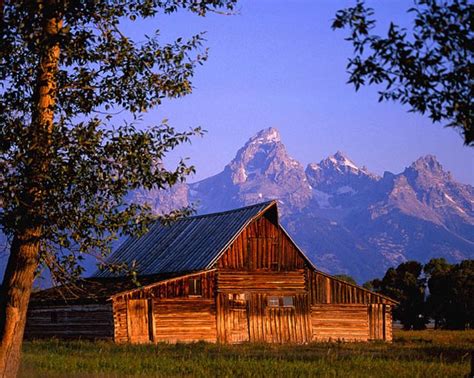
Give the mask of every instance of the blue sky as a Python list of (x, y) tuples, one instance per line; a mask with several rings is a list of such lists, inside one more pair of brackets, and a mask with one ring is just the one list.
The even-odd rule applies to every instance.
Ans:
[[(283, 141), (291, 155), (303, 163), (317, 162), (341, 149), (358, 164), (367, 166), (369, 170), (381, 174), (386, 170), (398, 173), (421, 155), (435, 154), (443, 166), (462, 182), (474, 184), (474, 159), (473, 150), (463, 146), (461, 137), (454, 131), (431, 123), (427, 117), (408, 113), (407, 108), (395, 103), (378, 103), (375, 88), (364, 88), (358, 93), (347, 83), (346, 64), (353, 48), (344, 40), (345, 32), (330, 30), (331, 21), (338, 9), (354, 4), (355, 0), (347, 1), (325, 0), (245, 0), (239, 2), (237, 15), (227, 16), (213, 14), (205, 18), (185, 13), (160, 17), (155, 20), (127, 25), (126, 32), (138, 40), (143, 33), (151, 33), (158, 26), (165, 42), (179, 36), (187, 37), (205, 30), (210, 55), (208, 62), (197, 70), (194, 82), (194, 93), (182, 99), (169, 101), (145, 116), (146, 121), (158, 121), (167, 117), (171, 125), (183, 129), (199, 125), (208, 131), (205, 137), (173, 153), (173, 157), (188, 156), (198, 169), (192, 181), (204, 178), (222, 170), (248, 138), (261, 129), (272, 126), (280, 130)], [(390, 20), (403, 25), (410, 25), (410, 17), (405, 11), (412, 5), (412, 1), (368, 1), (375, 11), (382, 32)]]

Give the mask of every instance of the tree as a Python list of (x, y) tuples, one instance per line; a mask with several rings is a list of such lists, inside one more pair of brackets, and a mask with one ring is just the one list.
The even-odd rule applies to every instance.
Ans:
[(431, 317), (435, 320), (435, 327), (450, 329), (465, 329), (473, 326), (474, 322), (474, 260), (465, 260), (458, 264), (451, 265), (447, 263), (445, 259), (442, 258), (438, 259), (431, 259), (424, 267), (424, 271), (428, 279), (428, 286), (430, 294), (427, 299), (427, 311)]
[(413, 329), (417, 330), (424, 329), (427, 322), (425, 311), (425, 280), (420, 277), (423, 267), (419, 262), (413, 261), (409, 261), (399, 265), (397, 268), (389, 268), (382, 280), (376, 279), (364, 285), (364, 287), (368, 287), (372, 286), (374, 290), (390, 297), (400, 302), (394, 309), (393, 314), (395, 319), (400, 321), (406, 330)]
[(411, 33), (391, 22), (386, 38), (372, 33), (376, 23), (372, 17), (374, 13), (373, 9), (366, 7), (363, 1), (358, 1), (356, 6), (338, 11), (332, 25), (333, 29), (348, 28), (350, 33), (346, 39), (354, 46), (354, 57), (349, 59), (348, 67), (349, 81), (358, 90), (362, 85), (373, 84), (384, 86), (379, 92), (379, 101), (392, 100), (409, 106), (410, 111), (428, 115), (433, 122), (445, 122), (447, 126), (455, 128), (463, 135), (465, 145), (474, 146), (474, 131), (472, 125), (474, 114), (472, 103), (472, 66), (474, 62), (472, 51), (473, 42), (472, 25), (474, 18), (474, 4), (466, 0), (414, 0), (414, 7), (408, 10), (414, 14), (414, 24)]
[[(180, 38), (171, 43), (161, 44), (158, 32), (137, 43), (122, 33), (121, 27), (123, 23), (152, 17), (160, 13), (171, 14), (183, 8), (204, 17), (209, 11), (232, 11), (236, 0), (131, 0), (99, 1), (39, 0), (35, 1), (6, 1), (2, 8), (0, 51), (0, 76), (2, 88), (0, 95), (0, 222), (2, 229), (11, 239), (10, 253), (0, 296), (0, 377), (15, 376), (17, 372), (28, 303), (35, 274), (40, 264), (45, 264), (61, 277), (82, 272), (78, 262), (84, 253), (90, 253), (102, 261), (110, 249), (110, 242), (119, 235), (136, 234), (144, 231), (153, 218), (147, 206), (125, 202), (125, 194), (137, 188), (166, 188), (183, 178), (194, 169), (182, 161), (172, 170), (165, 169), (163, 163), (166, 152), (200, 132), (199, 128), (180, 134), (165, 123), (142, 128), (140, 114), (160, 104), (163, 98), (179, 97), (191, 93), (191, 81), (195, 68), (206, 59), (206, 51), (201, 49), (204, 35), (200, 34), (187, 40)], [(125, 114), (129, 121), (119, 121), (115, 114)]]
[(426, 305), (428, 314), (435, 322), (435, 329), (445, 327), (446, 321), (446, 313), (452, 298), (452, 289), (450, 286), (450, 277), (452, 269), (452, 265), (447, 263), (444, 258), (440, 258), (436, 259), (431, 259), (424, 267), (424, 273), (428, 278), (427, 283), (429, 290), (429, 294)]
[(350, 283), (351, 284), (357, 285), (357, 283), (354, 278), (349, 275), (343, 274), (337, 274), (339, 275), (334, 275), (334, 277), (346, 282)]

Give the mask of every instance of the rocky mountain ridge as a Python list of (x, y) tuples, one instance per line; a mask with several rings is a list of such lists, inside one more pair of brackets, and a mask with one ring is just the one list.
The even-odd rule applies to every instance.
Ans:
[(432, 154), (421, 157), (399, 174), (386, 172), (382, 177), (372, 173), (365, 167), (360, 167), (346, 155), (339, 151), (318, 163), (310, 163), (306, 168), (288, 154), (277, 129), (269, 128), (261, 131), (247, 141), (221, 173), (195, 183), (184, 184), (168, 193), (141, 195), (142, 200), (148, 199), (158, 212), (192, 203), (198, 203), (198, 213), (221, 211), (272, 199), (278, 199), (282, 224), (287, 228), (291, 235), (318, 267), (332, 273), (344, 273), (352, 275), (360, 282), (382, 275), (388, 267), (410, 259), (425, 261), (432, 257), (444, 257), (453, 262), (474, 257), (474, 187), (456, 182)]
[(360, 167), (345, 154), (339, 151), (317, 163), (310, 163), (306, 167), (288, 154), (277, 129), (269, 128), (261, 131), (248, 140), (222, 172), (195, 183), (179, 183), (167, 191), (159, 190), (150, 191), (138, 190), (131, 194), (131, 200), (150, 204), (156, 212), (163, 213), (192, 203), (197, 204), (198, 214), (227, 210), (272, 199), (279, 200), (280, 221), (293, 238), (319, 268), (334, 274), (342, 273), (351, 275), (359, 282), (382, 276), (387, 268), (412, 259), (424, 262), (433, 257), (444, 257), (452, 262), (474, 257), (474, 186), (456, 182), (433, 155), (422, 156), (397, 175), (387, 171), (382, 176), (372, 173), (365, 167)]

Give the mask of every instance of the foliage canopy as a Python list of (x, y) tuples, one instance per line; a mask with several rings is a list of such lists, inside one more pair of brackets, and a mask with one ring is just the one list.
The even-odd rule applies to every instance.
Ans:
[(474, 118), (472, 99), (473, 95), (472, 69), (474, 62), (473, 54), (474, 36), (472, 21), (474, 17), (474, 4), (467, 0), (414, 0), (414, 6), (408, 10), (414, 17), (412, 30), (408, 30), (391, 23), (385, 38), (373, 33), (376, 23), (373, 9), (365, 6), (364, 1), (358, 1), (355, 6), (338, 11), (332, 25), (333, 29), (347, 28), (349, 32), (347, 39), (354, 48), (354, 55), (348, 62), (349, 83), (353, 84), (356, 90), (365, 85), (378, 84), (384, 88), (379, 91), (379, 101), (392, 100), (409, 106), (410, 111), (428, 115), (433, 122), (444, 122), (447, 126), (455, 128), (462, 134), (466, 145), (474, 145), (474, 131), (471, 123)]
[[(396, 268), (389, 268), (382, 279), (376, 279), (365, 283), (364, 287), (380, 292), (395, 299), (401, 303), (393, 310), (394, 318), (401, 321), (405, 329), (423, 329), (429, 318), (435, 320), (435, 328), (454, 329), (461, 329), (472, 328), (474, 324), (474, 260), (464, 260), (457, 264), (450, 264), (443, 258), (432, 258), (425, 266), (415, 261), (409, 261), (401, 264)], [(428, 287), (429, 293), (425, 292)]]
[[(170, 43), (161, 43), (159, 31), (141, 41), (135, 41), (123, 34), (121, 27), (124, 21), (130, 22), (185, 9), (203, 16), (208, 12), (220, 9), (233, 10), (233, 0), (113, 1), (32, 1), (8, 2), (4, 5), (0, 46), (0, 80), (2, 84), (0, 99), (0, 224), (6, 234), (12, 236), (33, 224), (41, 227), (41, 260), (57, 273), (69, 267), (69, 271), (79, 273), (73, 263), (81, 253), (93, 253), (97, 256), (107, 253), (109, 242), (119, 233), (140, 233), (151, 219), (151, 213), (145, 205), (124, 203), (125, 194), (136, 188), (167, 188), (194, 170), (182, 160), (174, 170), (166, 170), (162, 163), (167, 152), (201, 132), (199, 128), (184, 132), (177, 132), (165, 123), (143, 126), (139, 115), (160, 104), (163, 99), (183, 96), (192, 92), (191, 80), (197, 66), (207, 59), (207, 51), (202, 48), (203, 34), (198, 34), (188, 39), (180, 38)], [(39, 64), (44, 64), (53, 47), (59, 50), (57, 62), (48, 68), (48, 90), (53, 100), (48, 106), (54, 118), (52, 126), (35, 127), (39, 92)], [(39, 195), (24, 199), (33, 187)], [(52, 19), (57, 21), (56, 30), (47, 28)], [(129, 120), (119, 120), (119, 113)]]

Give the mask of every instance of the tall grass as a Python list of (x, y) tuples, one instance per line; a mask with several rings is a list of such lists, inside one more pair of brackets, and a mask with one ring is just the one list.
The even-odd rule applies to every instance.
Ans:
[(124, 376), (185, 377), (310, 377), (318, 376), (329, 377), (462, 377), (467, 375), (470, 369), (470, 353), (474, 348), (474, 331), (456, 332), (431, 330), (413, 332), (397, 331), (393, 343), (314, 343), (306, 345), (278, 345), (260, 344), (218, 345), (203, 343), (188, 344), (128, 345), (117, 345), (107, 342), (68, 341), (50, 340), (25, 342), (24, 346), (21, 373), (21, 377), (120, 377)]

